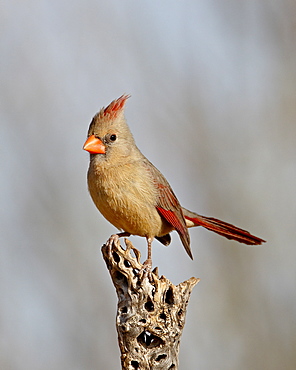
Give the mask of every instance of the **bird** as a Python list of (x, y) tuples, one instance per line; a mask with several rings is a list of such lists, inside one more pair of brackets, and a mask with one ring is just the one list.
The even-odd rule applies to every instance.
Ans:
[(130, 95), (124, 94), (117, 99), (112, 101), (107, 107), (103, 107), (93, 118), (89, 126), (87, 138), (82, 148), (90, 153), (90, 159), (87, 178), (89, 193), (95, 205), (104, 217), (120, 231), (111, 236), (106, 244), (110, 246), (115, 241), (124, 236), (136, 235), (147, 238), (147, 258), (143, 265), (143, 270), (146, 274), (151, 273), (152, 263), (152, 241), (156, 239), (167, 247), (171, 241), (170, 232), (176, 230), (189, 257), (193, 259), (188, 228), (201, 226), (222, 236), (249, 245), (259, 245), (266, 241), (240, 228), (216, 218), (203, 216), (182, 207), (172, 188), (164, 176), (139, 150), (125, 118), (124, 111), (126, 102)]

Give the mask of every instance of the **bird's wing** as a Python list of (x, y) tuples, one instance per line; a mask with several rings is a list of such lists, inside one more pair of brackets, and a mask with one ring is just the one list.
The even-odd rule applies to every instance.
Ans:
[(161, 216), (170, 224), (171, 224), (178, 233), (185, 249), (189, 256), (193, 259), (192, 253), (190, 247), (190, 239), (187, 227), (186, 226), (186, 221), (183, 214), (181, 205), (178, 200), (169, 184), (165, 178), (161, 173), (152, 163), (145, 159), (144, 163), (151, 176), (154, 185), (157, 191), (157, 197), (156, 208)]

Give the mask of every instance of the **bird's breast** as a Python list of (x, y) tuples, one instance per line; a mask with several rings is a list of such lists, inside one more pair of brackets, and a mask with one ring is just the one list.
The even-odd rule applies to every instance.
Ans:
[(129, 163), (119, 167), (113, 167), (105, 168), (98, 166), (90, 166), (88, 173), (88, 184), (90, 193), (93, 200), (99, 210), (107, 220), (119, 229), (135, 235), (146, 236), (158, 236), (163, 234), (163, 221), (156, 209), (157, 199), (157, 189), (155, 189), (151, 176), (145, 167), (136, 162), (134, 163)]

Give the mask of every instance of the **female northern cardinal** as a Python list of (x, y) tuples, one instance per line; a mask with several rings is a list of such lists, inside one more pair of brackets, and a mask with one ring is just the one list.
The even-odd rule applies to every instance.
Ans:
[(123, 232), (111, 236), (108, 242), (110, 246), (112, 241), (122, 236), (137, 235), (145, 237), (148, 245), (148, 255), (144, 265), (146, 271), (150, 271), (152, 266), (151, 253), (151, 243), (155, 238), (165, 245), (169, 245), (171, 240), (169, 232), (177, 230), (187, 254), (193, 259), (190, 247), (190, 240), (187, 228), (197, 226), (202, 226), (227, 238), (251, 245), (261, 244), (264, 240), (252, 235), (248, 232), (220, 220), (199, 215), (182, 207), (166, 179), (160, 172), (138, 149), (124, 117), (124, 105), (129, 96), (123, 95), (119, 98), (111, 102), (106, 108), (102, 108), (92, 119), (88, 132), (88, 137), (83, 148), (90, 153), (90, 161), (88, 173), (88, 185), (90, 194), (96, 206), (105, 218), (117, 228)]

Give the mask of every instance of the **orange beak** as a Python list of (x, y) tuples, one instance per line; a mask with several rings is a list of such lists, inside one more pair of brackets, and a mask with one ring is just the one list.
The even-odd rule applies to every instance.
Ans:
[(84, 144), (83, 149), (87, 151), (92, 154), (105, 154), (106, 150), (105, 146), (101, 140), (93, 135), (91, 135), (86, 141)]

